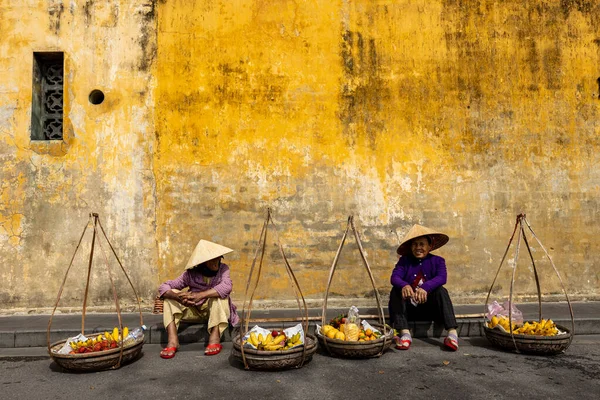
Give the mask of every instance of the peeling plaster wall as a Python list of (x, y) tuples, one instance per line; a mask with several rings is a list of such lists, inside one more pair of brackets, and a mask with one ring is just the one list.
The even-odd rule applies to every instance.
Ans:
[[(151, 296), (156, 280), (155, 219), (154, 179), (152, 169), (153, 133), (151, 65), (156, 45), (154, 3), (146, 1), (0, 1), (0, 149), (2, 185), (0, 191), (0, 278), (3, 282), (0, 297), (3, 309), (41, 309), (53, 306), (63, 278), (90, 212), (99, 212), (103, 226), (130, 276), (145, 299)], [(64, 141), (34, 142), (30, 140), (33, 51), (63, 51), (65, 55), (64, 114)], [(60, 303), (61, 307), (81, 307), (86, 279), (86, 271), (92, 237), (89, 228), (71, 271)], [(88, 304), (93, 308), (114, 304), (104, 258), (97, 243)], [(118, 292), (124, 304), (134, 303), (133, 293), (114, 259), (109, 258), (115, 276)], [(90, 104), (87, 97), (92, 89), (101, 89), (105, 95), (105, 101), (99, 105)], [(107, 256), (110, 251), (106, 243), (102, 243)]]
[[(231, 256), (236, 297), (241, 300), (266, 208), (271, 206), (281, 230), (281, 237), (306, 297), (318, 304), (348, 215), (354, 213), (379, 289), (387, 296), (397, 240), (393, 230), (402, 236), (414, 222), (447, 231), (452, 241), (436, 253), (446, 257), (450, 273), (448, 287), (456, 301), (481, 301), (485, 298), (519, 213), (524, 212), (555, 261), (571, 294), (580, 299), (598, 297), (597, 214), (600, 179), (597, 170), (598, 127), (599, 6), (591, 1), (498, 2), (428, 1), (178, 1), (159, 4), (156, 105), (156, 154), (158, 271), (161, 280), (179, 273), (198, 237), (211, 238), (239, 251)], [(331, 289), (339, 296), (358, 297), (370, 294), (370, 286), (350, 238)], [(259, 288), (262, 300), (291, 299), (278, 253), (271, 240), (267, 259), (271, 268)], [(539, 246), (533, 249), (548, 299), (562, 290)], [(526, 296), (536, 293), (532, 271), (523, 256), (517, 275), (517, 292)], [(511, 275), (505, 264), (498, 295), (506, 294)]]
[[(5, 309), (46, 307), (53, 302), (89, 211), (96, 211), (147, 305), (159, 282), (179, 274), (199, 238), (213, 240), (238, 250), (228, 258), (234, 280), (234, 298), (241, 306), (247, 278), (267, 207), (272, 207), (283, 245), (309, 304), (318, 306), (349, 214), (353, 214), (381, 295), (387, 295), (398, 239), (416, 222), (445, 231), (452, 240), (436, 253), (446, 258), (450, 275), (447, 286), (456, 302), (483, 301), (514, 227), (515, 215), (523, 211), (554, 260), (574, 299), (599, 299), (599, 266), (596, 216), (599, 206), (598, 139), (600, 7), (595, 1), (550, 0), (527, 3), (520, 1), (403, 0), (399, 1), (208, 1), (0, 1), (0, 150), (2, 182), (0, 197), (0, 276), (6, 283), (0, 293)], [(65, 141), (45, 145), (29, 141), (32, 51), (57, 50), (66, 52)], [(373, 296), (352, 237), (348, 237), (332, 287), (333, 297)], [(258, 296), (262, 306), (280, 306), (293, 298), (272, 234)], [(561, 287), (539, 247), (533, 246), (546, 298), (561, 299)], [(533, 275), (522, 250), (516, 291), (524, 296), (535, 294)], [(107, 278), (99, 265), (91, 297), (98, 306), (110, 304)], [(63, 297), (67, 307), (81, 305), (82, 274), (77, 276)], [(96, 107), (87, 102), (88, 93), (96, 87), (106, 92), (106, 102)], [(507, 294), (510, 262), (501, 274), (499, 296)], [(133, 301), (122, 279), (118, 283), (128, 305)], [(79, 270), (84, 271), (89, 244), (81, 254)]]

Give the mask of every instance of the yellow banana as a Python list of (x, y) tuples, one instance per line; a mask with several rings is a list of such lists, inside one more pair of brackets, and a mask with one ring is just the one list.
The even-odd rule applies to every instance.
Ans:
[(279, 335), (273, 340), (272, 344), (275, 345), (277, 345), (284, 341), (285, 340), (285, 336), (283, 335)]
[(255, 347), (259, 346), (258, 345), (258, 338), (256, 334), (256, 332), (251, 332), (249, 338), (250, 343)]
[(123, 338), (126, 338), (127, 337), (129, 332), (128, 327), (124, 327), (123, 330)]
[(264, 343), (264, 339), (265, 341), (263, 334), (261, 333), (259, 333), (258, 338), (258, 342), (259, 344)]
[(114, 341), (118, 341), (119, 339), (119, 332), (117, 327), (114, 327), (112, 334), (112, 337)]
[(280, 345), (276, 345), (271, 344), (269, 345), (265, 345), (263, 350), (272, 351), (278, 350), (283, 348), (283, 345), (279, 344)]
[(271, 333), (270, 333), (266, 336), (264, 344), (265, 346), (270, 345), (273, 340), (273, 337)]

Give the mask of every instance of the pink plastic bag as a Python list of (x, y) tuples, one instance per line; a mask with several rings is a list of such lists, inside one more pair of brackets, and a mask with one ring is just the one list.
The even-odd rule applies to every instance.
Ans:
[[(507, 318), (509, 317), (509, 302), (507, 299), (501, 306), (497, 301), (493, 301), (492, 303), (488, 305), (488, 312), (487, 317), (489, 321), (495, 315), (500, 317), (503, 316)], [(523, 314), (513, 303), (511, 313), (512, 311), (512, 322), (518, 325), (523, 323)]]

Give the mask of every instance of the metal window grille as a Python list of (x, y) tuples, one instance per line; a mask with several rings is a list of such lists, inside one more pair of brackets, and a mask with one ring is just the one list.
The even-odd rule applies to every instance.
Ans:
[(33, 62), (33, 81), (32, 104), (31, 140), (63, 140), (63, 103), (64, 69), (64, 52), (35, 52)]

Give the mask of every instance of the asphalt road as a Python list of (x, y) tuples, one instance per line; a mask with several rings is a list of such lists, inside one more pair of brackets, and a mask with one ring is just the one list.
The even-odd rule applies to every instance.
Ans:
[(117, 370), (89, 373), (64, 373), (48, 358), (0, 358), (0, 398), (5, 399), (186, 399), (365, 399), (377, 398), (460, 399), (600, 399), (600, 336), (577, 336), (565, 354), (551, 357), (520, 355), (491, 348), (485, 338), (462, 339), (459, 351), (455, 353), (441, 349), (439, 339), (416, 340), (409, 351), (391, 350), (379, 358), (363, 360), (340, 359), (317, 353), (311, 362), (298, 370), (271, 372), (245, 371), (242, 365), (230, 357), (231, 343), (226, 343), (220, 355), (209, 357), (203, 355), (203, 346), (198, 344), (184, 345), (173, 360), (159, 359), (159, 345), (144, 345), (144, 355), (136, 361)]

